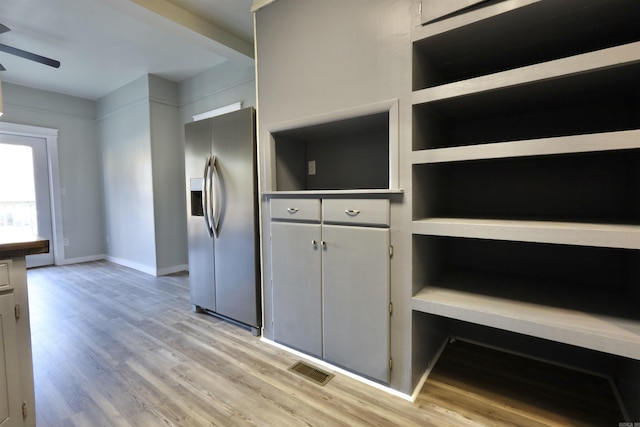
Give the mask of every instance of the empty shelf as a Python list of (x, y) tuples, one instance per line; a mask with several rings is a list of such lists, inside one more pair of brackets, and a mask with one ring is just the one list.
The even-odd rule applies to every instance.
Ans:
[(456, 98), (496, 90), (536, 83), (616, 67), (637, 63), (639, 61), (640, 41), (623, 45), (582, 54), (487, 75), (424, 89), (413, 92), (412, 100), (414, 105)]
[(573, 222), (508, 220), (502, 219), (444, 218), (443, 218), (430, 218), (413, 221), (413, 233), (425, 235), (457, 237), (544, 243), (589, 246), (631, 249), (640, 249), (640, 225), (627, 225)]
[[(450, 274), (434, 286), (426, 286), (412, 298), (412, 309), (418, 311), (560, 342), (640, 360), (640, 320), (637, 315), (638, 309), (621, 296), (615, 301), (605, 292), (584, 292), (577, 296), (575, 292), (562, 291), (562, 284), (533, 286), (529, 283), (521, 287), (521, 281), (476, 274)], [(608, 310), (592, 312), (566, 306), (552, 305), (546, 302), (575, 300), (580, 298), (585, 301), (597, 302), (600, 306), (607, 306)], [(527, 296), (533, 292), (535, 302), (527, 302)], [(501, 296), (501, 289), (508, 289), (505, 293), (509, 298)], [(636, 316), (632, 317), (618, 316), (614, 313)], [(519, 292), (520, 299), (511, 298)], [(493, 291), (479, 293), (477, 289)]]
[(607, 132), (591, 134), (577, 135), (504, 142), (421, 150), (413, 152), (413, 164), (425, 164), (474, 160), (507, 158), (575, 153), (632, 149), (640, 148), (640, 130), (628, 130), (630, 131)]

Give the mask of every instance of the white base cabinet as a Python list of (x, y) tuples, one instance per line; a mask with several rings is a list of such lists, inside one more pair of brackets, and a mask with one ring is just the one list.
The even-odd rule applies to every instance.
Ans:
[[(26, 276), (26, 264), (24, 255), (14, 253), (22, 249), (16, 249), (9, 253), (10, 257), (3, 258), (3, 244), (0, 240), (0, 427), (35, 427), (35, 405), (33, 372)], [(31, 252), (26, 248), (23, 252), (31, 253), (42, 253), (38, 248)], [(34, 242), (34, 249), (41, 242)], [(11, 247), (17, 246), (6, 244)]]
[(15, 313), (15, 302), (13, 290), (0, 293), (0, 426), (4, 427), (17, 426), (22, 426), (23, 424), (21, 393), (17, 344), (16, 322)]
[[(390, 306), (390, 234), (388, 226), (389, 200), (342, 200), (339, 205), (332, 201), (290, 199), (273, 199), (271, 207), (272, 222), (270, 231), (272, 270), (274, 340), (278, 342), (383, 383), (388, 383), (390, 378), (390, 340), (389, 336)], [(336, 215), (335, 206), (341, 206), (338, 210), (345, 218)], [(324, 214), (320, 215), (319, 204), (322, 203)], [(359, 224), (357, 219), (360, 215), (364, 222)]]

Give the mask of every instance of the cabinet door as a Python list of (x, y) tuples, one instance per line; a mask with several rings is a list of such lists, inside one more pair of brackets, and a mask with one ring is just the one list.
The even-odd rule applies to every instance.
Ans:
[(5, 427), (22, 426), (21, 395), (18, 360), (14, 295), (13, 293), (0, 294), (0, 426)]
[(322, 357), (321, 291), (321, 275), (320, 224), (281, 223), (273, 222), (271, 226), (271, 234), (273, 297), (273, 328), (275, 341), (316, 356)]
[(322, 270), (323, 286), (323, 327), (324, 359), (357, 372), (368, 377), (387, 383), (389, 379), (389, 360), (390, 356), (389, 325), (390, 265), (389, 256), (389, 229), (348, 226), (334, 226), (324, 225), (322, 231), (322, 237), (324, 242)]

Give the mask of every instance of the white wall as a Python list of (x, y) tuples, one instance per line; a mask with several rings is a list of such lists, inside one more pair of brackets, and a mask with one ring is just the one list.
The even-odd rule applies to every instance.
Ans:
[(64, 262), (102, 258), (105, 249), (100, 155), (95, 118), (96, 108), (95, 102), (84, 99), (30, 88), (3, 82), (4, 115), (0, 119), (4, 122), (58, 129), (58, 149), (60, 184), (65, 190), (65, 195), (61, 199), (62, 222), (64, 237), (69, 240), (69, 244), (64, 250)]

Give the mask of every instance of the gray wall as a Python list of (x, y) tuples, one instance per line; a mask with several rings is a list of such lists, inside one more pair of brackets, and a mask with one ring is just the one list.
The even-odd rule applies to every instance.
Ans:
[(191, 121), (193, 115), (240, 101), (246, 106), (256, 106), (254, 66), (226, 62), (179, 84), (151, 75), (146, 75), (95, 101), (19, 86), (3, 82), (4, 112), (1, 121), (59, 129), (58, 148), (61, 186), (66, 189), (62, 200), (62, 217), (64, 236), (69, 239), (69, 246), (65, 248), (65, 261), (69, 263), (104, 258), (153, 274), (165, 274), (187, 268), (186, 208), (184, 170), (184, 123)]
[(58, 148), (60, 184), (65, 190), (65, 195), (61, 197), (62, 222), (64, 235), (69, 241), (69, 245), (64, 248), (64, 263), (94, 259), (101, 259), (105, 251), (104, 242), (102, 183), (100, 154), (95, 116), (96, 107), (94, 101), (30, 88), (3, 82), (4, 115), (0, 119), (5, 122), (58, 129)]
[[(240, 101), (243, 107), (256, 106), (255, 65), (243, 65), (229, 61), (179, 83), (179, 92), (180, 116), (182, 125), (191, 121), (194, 115), (208, 111)], [(184, 140), (184, 130), (182, 136)]]
[(156, 275), (167, 274), (185, 269), (187, 264), (186, 219), (184, 200), (184, 149), (180, 139), (181, 127), (179, 121), (178, 84), (152, 75), (146, 75), (98, 100), (98, 127), (103, 163), (103, 183), (107, 248), (107, 259)]
[(184, 174), (184, 123), (192, 121), (193, 115), (240, 101), (246, 106), (255, 106), (255, 88), (254, 67), (227, 62), (178, 84), (152, 75), (143, 76), (97, 101), (98, 129), (103, 162), (104, 187), (105, 225), (107, 240), (107, 259), (153, 274), (166, 274), (187, 268), (186, 189)]
[(107, 247), (106, 254), (108, 259), (153, 274), (156, 270), (156, 253), (151, 145), (149, 93), (148, 76), (143, 76), (97, 101), (97, 122), (103, 166), (103, 186)]
[[(411, 54), (412, 0), (333, 0), (313, 1), (279, 0), (256, 12), (256, 29), (259, 141), (261, 165), (261, 191), (272, 188), (271, 154), (269, 129), (283, 123), (301, 121), (312, 117), (399, 98), (400, 187), (407, 190), (400, 201), (394, 200), (391, 210), (391, 242), (394, 247), (394, 256), (391, 263), (391, 296), (394, 306), (394, 313), (391, 320), (391, 351), (394, 362), (391, 381), (392, 388), (408, 393), (412, 391), (410, 370), (411, 340), (411, 214), (409, 204), (402, 201), (411, 199), (410, 135), (411, 115)], [(271, 310), (270, 263), (268, 241), (263, 235), (263, 285), (265, 325), (265, 336), (272, 339)], [(268, 230), (268, 215), (263, 215), (262, 230)], [(267, 200), (262, 200), (262, 212), (268, 212)]]
[(179, 110), (177, 104), (178, 84), (153, 76), (149, 76), (150, 92), (150, 118), (151, 154), (153, 183), (156, 247), (156, 255), (157, 273), (161, 275), (185, 269), (187, 264), (187, 240), (186, 217), (184, 202), (184, 149), (180, 137), (182, 131), (179, 122)]
[[(181, 150), (180, 154), (182, 169), (182, 178), (181, 197), (183, 209), (180, 214), (180, 220), (184, 228), (185, 244), (186, 246), (187, 202), (187, 186), (184, 176), (184, 124), (193, 121), (193, 116), (205, 112), (237, 102), (242, 102), (242, 107), (256, 106), (255, 69), (253, 65), (240, 65), (234, 62), (226, 62), (180, 83), (178, 94), (180, 107), (179, 114), (179, 137)], [(185, 260), (187, 257), (187, 252), (185, 247)]]

